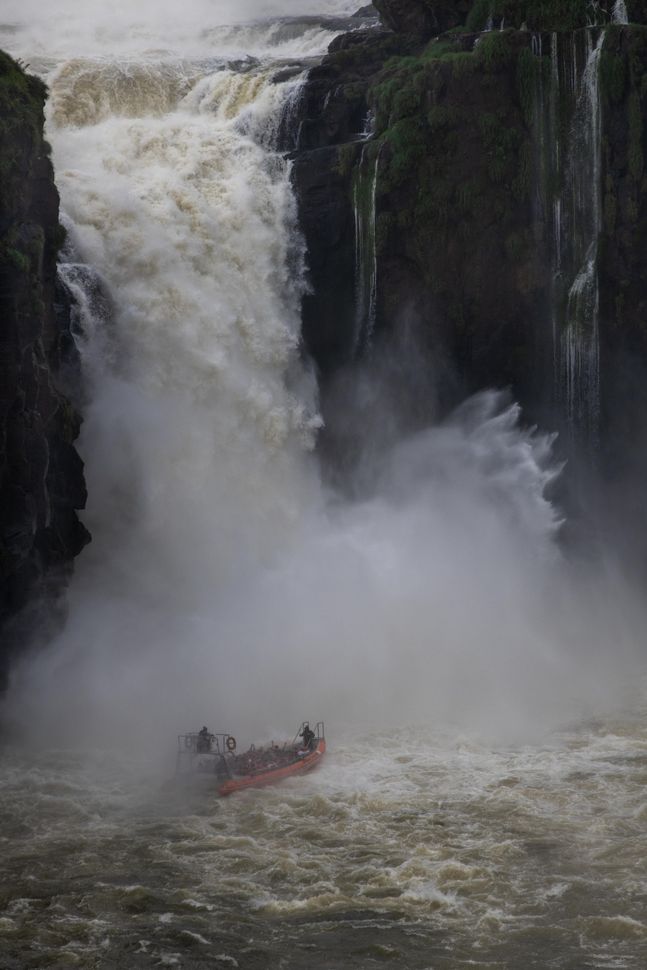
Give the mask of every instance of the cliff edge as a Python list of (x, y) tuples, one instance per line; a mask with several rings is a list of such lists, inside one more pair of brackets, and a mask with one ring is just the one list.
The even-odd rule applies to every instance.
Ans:
[(86, 501), (83, 466), (73, 444), (79, 432), (80, 420), (72, 400), (79, 388), (78, 360), (70, 329), (69, 301), (56, 276), (56, 255), (65, 235), (59, 223), (59, 201), (47, 144), (43, 138), (43, 109), (46, 91), (42, 82), (26, 73), (19, 64), (0, 51), (0, 687), (5, 682), (10, 656), (28, 644), (37, 629), (60, 608), (56, 605), (70, 573), (73, 559), (90, 539), (75, 513)]

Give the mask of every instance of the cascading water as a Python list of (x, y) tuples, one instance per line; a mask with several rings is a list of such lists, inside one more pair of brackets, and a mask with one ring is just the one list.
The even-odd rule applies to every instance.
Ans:
[(541, 42), (533, 41), (533, 51), (542, 61), (542, 67), (537, 71), (533, 115), (537, 146), (537, 166), (542, 212), (550, 254), (552, 273), (551, 307), (555, 388), (557, 401), (564, 411), (572, 436), (592, 452), (596, 448), (599, 420), (599, 302), (597, 264), (601, 211), (601, 109), (599, 79), (599, 65), (605, 34), (592, 28), (568, 35), (552, 34), (549, 69), (544, 69)]
[(612, 19), (614, 23), (628, 25), (629, 21), (627, 8), (624, 0), (616, 0), (612, 12)]
[(573, 247), (572, 264), (580, 267), (568, 293), (566, 324), (561, 336), (561, 365), (567, 415), (575, 434), (579, 433), (594, 448), (597, 442), (599, 419), (599, 301), (597, 264), (601, 209), (601, 110), (599, 80), (599, 66), (604, 37), (602, 33), (595, 44), (587, 31), (587, 59), (578, 90), (568, 162), (567, 230)]
[[(304, 387), (298, 372), (300, 258), (288, 169), (284, 160), (259, 146), (270, 141), (291, 83), (276, 85), (267, 71), (239, 73), (226, 69), (188, 72), (184, 64), (151, 62), (143, 72), (128, 63), (70, 62), (51, 79), (50, 134), (55, 146), (61, 188), (76, 246), (100, 273), (114, 299), (114, 363), (97, 361), (91, 340), (86, 354), (94, 358), (96, 381), (85, 434), (115, 454), (114, 469), (124, 455), (132, 456), (138, 525), (127, 542), (142, 528), (154, 543), (158, 530), (188, 527), (187, 496), (196, 505), (208, 481), (211, 501), (231, 505), (230, 485), (216, 468), (216, 460), (234, 451), (246, 465), (245, 486), (257, 494), (263, 477), (268, 502), (250, 500), (250, 512), (262, 519), (272, 505), (272, 477), (283, 483), (279, 505), (290, 518), (290, 455), (306, 444), (316, 423), (312, 404), (285, 385), (290, 369)], [(106, 495), (105, 454), (100, 446), (88, 458), (88, 478), (101, 477), (100, 491)], [(149, 425), (154, 411), (166, 413), (162, 428)], [(116, 507), (107, 527), (112, 534), (121, 517)], [(95, 521), (95, 539), (101, 545), (103, 525)], [(92, 455), (97, 453), (103, 470), (94, 471)], [(171, 475), (165, 475), (157, 460), (161, 458)]]
[[(71, 594), (80, 626), (66, 638), (63, 653), (85, 665), (107, 654), (107, 642), (137, 645), (144, 667), (171, 648), (171, 640), (202, 639), (209, 621), (198, 618), (210, 600), (227, 599), (240, 576), (272, 562), (288, 547), (318, 492), (309, 455), (319, 423), (314, 380), (300, 354), (299, 304), (303, 288), (303, 256), (287, 159), (274, 148), (304, 81), (300, 57), (321, 51), (340, 28), (309, 19), (201, 28), (178, 56), (153, 37), (136, 57), (130, 48), (132, 31), (124, 32), (125, 52), (106, 50), (100, 34), (83, 39), (89, 53), (81, 55), (65, 34), (55, 34), (62, 50), (39, 61), (49, 81), (48, 127), (70, 242), (60, 272), (76, 299), (87, 396), (82, 444), (90, 496), (86, 518), (94, 539)], [(195, 633), (161, 635), (158, 620), (165, 611), (170, 630), (181, 612)], [(86, 625), (93, 613), (104, 618), (89, 641)], [(129, 586), (132, 611), (118, 605)], [(293, 52), (288, 70), (283, 58)]]
[(357, 356), (369, 345), (374, 331), (376, 321), (377, 281), (377, 256), (375, 223), (376, 217), (376, 196), (380, 151), (372, 145), (362, 148), (359, 163), (354, 174), (353, 201), (355, 224), (355, 330), (354, 351)]
[(307, 75), (301, 73), (284, 103), (277, 132), (273, 135), (273, 142), (281, 147), (285, 151), (290, 151), (296, 149), (299, 143), (301, 125), (299, 121), (301, 113), (301, 108), (306, 88)]

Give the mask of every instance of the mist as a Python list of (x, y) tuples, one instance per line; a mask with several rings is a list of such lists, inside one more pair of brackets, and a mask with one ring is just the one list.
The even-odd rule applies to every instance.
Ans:
[(351, 502), (322, 492), (312, 467), (311, 488), (287, 529), (276, 505), (275, 532), (260, 550), (258, 523), (244, 520), (244, 509), (231, 521), (231, 542), (223, 541), (225, 507), (212, 504), (212, 482), (207, 478), (187, 496), (166, 492), (165, 527), (148, 529), (132, 520), (125, 538), (95, 530), (95, 545), (79, 569), (70, 594), (70, 617), (65, 631), (46, 653), (16, 672), (10, 707), (31, 730), (70, 743), (82, 728), (83, 742), (147, 744), (206, 723), (244, 738), (287, 735), (303, 717), (386, 726), (422, 722), (508, 741), (525, 740), (625, 700), (627, 685), (637, 661), (644, 616), (629, 593), (620, 572), (567, 561), (556, 542), (561, 520), (544, 493), (559, 472), (552, 459), (550, 437), (520, 429), (518, 407), (491, 391), (468, 402), (447, 421), (404, 439), (383, 457), (372, 494)]
[[(358, 454), (344, 482), (331, 485), (315, 449), (321, 425), (315, 375), (300, 346), (299, 302), (305, 286), (304, 261), (287, 161), (265, 150), (295, 81), (274, 85), (268, 72), (242, 77), (226, 67), (201, 63), (194, 70), (162, 57), (132, 85), (119, 83), (119, 56), (161, 44), (182, 55), (211, 51), (213, 25), (272, 14), (353, 12), (355, 3), (188, 3), (180, 11), (171, 3), (99, 5), (55, 4), (45, 14), (26, 3), (8, 7), (7, 19), (31, 17), (32, 28), (16, 33), (15, 49), (40, 54), (51, 89), (47, 124), (70, 241), (61, 272), (79, 299), (87, 399), (79, 448), (86, 465), (89, 499), (85, 520), (94, 540), (78, 562), (68, 599), (69, 621), (47, 650), (16, 667), (5, 713), (35, 742), (172, 746), (175, 734), (207, 725), (246, 740), (290, 735), (302, 719), (379, 724), (428, 723), (510, 740), (520, 740), (623, 701), (638, 666), (645, 611), (610, 552), (594, 563), (565, 554), (559, 541), (563, 515), (552, 501), (560, 469), (550, 431), (527, 429), (516, 404), (493, 389), (470, 400), (447, 419), (412, 425), (398, 415), (403, 403), (368, 360), (356, 387), (389, 407), (368, 407), (354, 425)], [(400, 376), (433, 399), (433, 377), (412, 354)], [(290, 38), (300, 57), (331, 37)], [(110, 297), (99, 305), (87, 297), (90, 275)], [(356, 416), (360, 398), (350, 395), (343, 405)]]
[(217, 40), (211, 33), (214, 28), (261, 20), (300, 16), (327, 17), (352, 15), (361, 5), (351, 0), (188, 0), (180, 5), (170, 0), (118, 0), (108, 5), (98, 0), (83, 3), (79, 0), (53, 0), (45, 5), (39, 0), (6, 0), (3, 6), (0, 34), (7, 27), (11, 28), (10, 43), (5, 45), (18, 56), (30, 58), (32, 69), (39, 71), (50, 65), (53, 58), (104, 55), (108, 56), (168, 52), (189, 56), (220, 53)]

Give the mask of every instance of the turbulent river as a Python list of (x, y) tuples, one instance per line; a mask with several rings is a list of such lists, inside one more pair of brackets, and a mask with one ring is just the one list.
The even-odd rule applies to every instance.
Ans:
[[(357, 380), (374, 405), (363, 436), (369, 445), (353, 500), (330, 492), (314, 449), (320, 423), (315, 373), (301, 351), (299, 307), (307, 280), (288, 160), (275, 150), (307, 73), (357, 5), (346, 0), (274, 0), (84, 3), (7, 0), (0, 43), (48, 81), (47, 127), (68, 237), (60, 272), (75, 296), (86, 396), (80, 450), (86, 465), (92, 545), (82, 554), (70, 592), (68, 624), (47, 651), (17, 668), (4, 713), (9, 730), (0, 757), (0, 969), (83, 967), (399, 968), (641, 968), (647, 965), (647, 724), (643, 678), (645, 613), (623, 570), (609, 555), (569, 560), (556, 542), (561, 517), (549, 500), (557, 468), (550, 435), (522, 429), (517, 408), (496, 392), (479, 395), (440, 425), (397, 435), (370, 373)], [(326, 719), (329, 751), (314, 775), (222, 800), (172, 783), (175, 735), (203, 725), (237, 734), (241, 743), (288, 736), (305, 717)]]
[(220, 802), (199, 794), (188, 799), (161, 789), (149, 770), (96, 752), (90, 760), (60, 750), (27, 760), (14, 752), (3, 759), (1, 936), (4, 967), (152, 967), (331, 968), (392, 966), (406, 968), (638, 968), (646, 965), (647, 944), (644, 836), (647, 819), (647, 723), (626, 721), (592, 724), (538, 746), (494, 749), (467, 740), (413, 728), (381, 734), (330, 733), (329, 761), (316, 775)]

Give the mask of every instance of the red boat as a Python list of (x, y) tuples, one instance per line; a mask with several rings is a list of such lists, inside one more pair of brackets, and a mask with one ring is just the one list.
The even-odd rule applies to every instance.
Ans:
[(210, 734), (205, 727), (201, 732), (179, 736), (176, 774), (199, 774), (203, 777), (216, 776), (218, 795), (225, 796), (250, 787), (261, 787), (279, 782), (286, 778), (312, 770), (318, 766), (326, 750), (324, 723), (320, 721), (311, 729), (308, 722), (303, 722), (294, 739), (281, 745), (272, 743), (265, 747), (253, 745), (244, 753), (236, 754), (236, 739), (230, 734)]

